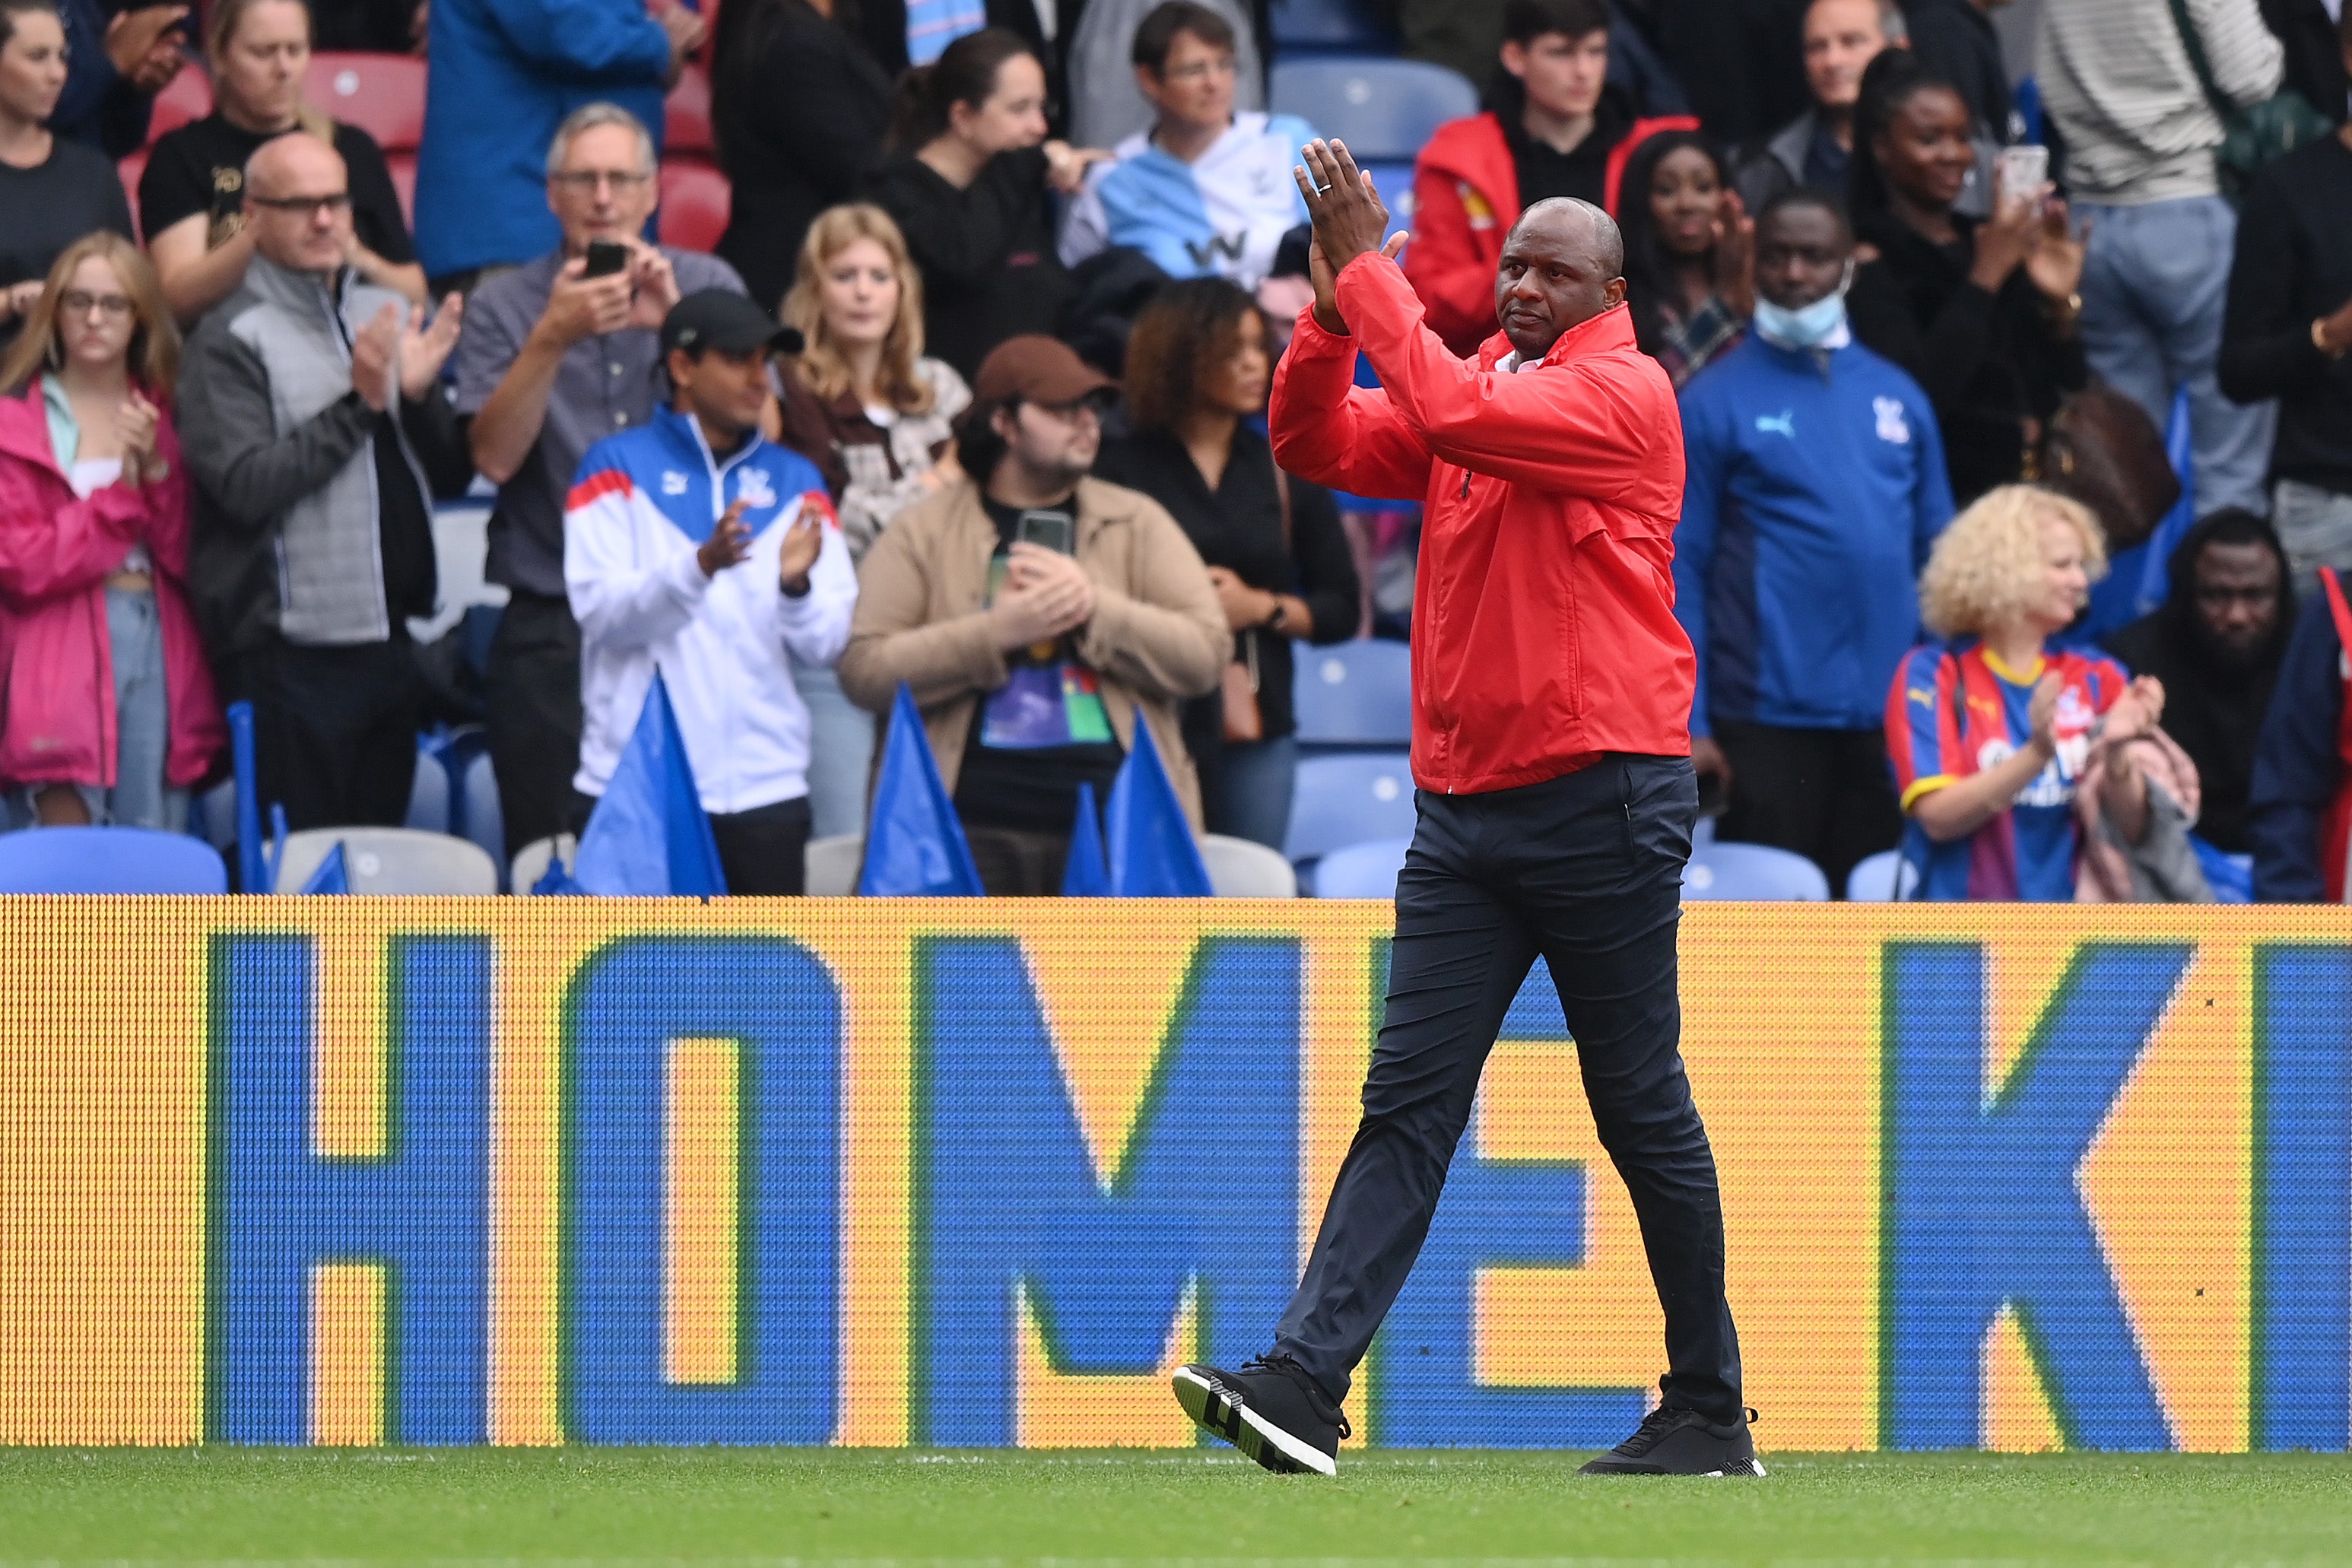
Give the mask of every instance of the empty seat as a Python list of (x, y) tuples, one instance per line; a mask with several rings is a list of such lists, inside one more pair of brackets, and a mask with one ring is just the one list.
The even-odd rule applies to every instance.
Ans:
[(1683, 898), (1694, 901), (1747, 900), (1827, 901), (1831, 896), (1827, 876), (1809, 858), (1788, 851), (1759, 845), (1716, 842), (1695, 850), (1684, 875)]
[(1393, 53), (1398, 47), (1393, 29), (1369, 0), (1274, 0), (1268, 13), (1274, 43), (1284, 55), (1301, 50), (1349, 50), (1372, 54)]
[(304, 85), (306, 101), (333, 119), (365, 130), (386, 153), (414, 153), (420, 147), (425, 120), (427, 68), (425, 61), (414, 56), (352, 52), (319, 52), (311, 54)]
[(716, 150), (711, 118), (711, 90), (708, 70), (701, 65), (690, 63), (684, 67), (677, 82), (665, 99), (663, 148), (665, 156), (679, 154), (712, 155)]
[(1869, 857), (1855, 865), (1849, 875), (1844, 896), (1850, 901), (1905, 901), (1913, 898), (1917, 883), (1916, 868), (1905, 860), (1900, 850), (1888, 850)]
[(660, 242), (677, 248), (706, 253), (712, 250), (727, 228), (731, 206), (731, 184), (714, 164), (695, 157), (665, 159), (661, 171), (661, 203), (657, 222)]
[(445, 834), (400, 828), (347, 827), (306, 830), (288, 836), (274, 874), (274, 889), (281, 894), (299, 891), (339, 843), (343, 847), (350, 891), (354, 894), (472, 896), (496, 894), (499, 881), (496, 864), (477, 846)]
[(1284, 852), (1293, 862), (1309, 862), (1345, 846), (1378, 839), (1411, 837), (1416, 824), (1413, 787), (1406, 757), (1402, 752), (1335, 753), (1303, 757), (1298, 764), (1293, 805)]
[(1295, 898), (1298, 896), (1297, 871), (1281, 853), (1254, 841), (1210, 833), (1201, 837), (1199, 847), (1216, 898)]
[(210, 115), (215, 104), (208, 77), (201, 66), (193, 62), (177, 72), (171, 81), (155, 97), (147, 134), (149, 147), (167, 132)]
[(577, 839), (573, 835), (567, 833), (532, 841), (516, 853), (511, 863), (509, 886), (514, 893), (526, 896), (532, 893), (538, 881), (544, 876), (553, 859), (560, 858), (568, 869), (575, 864)]
[(1368, 899), (1387, 900), (1394, 899), (1398, 879), (1412, 840), (1402, 837), (1346, 846), (1323, 856), (1314, 869), (1314, 895), (1320, 899)]
[(1404, 59), (1338, 56), (1279, 60), (1271, 72), (1271, 109), (1304, 118), (1324, 136), (1344, 140), (1357, 162), (1412, 163), (1440, 123), (1478, 112), (1478, 93), (1467, 79), (1443, 66)]
[(35, 828), (0, 835), (0, 894), (225, 894), (228, 888), (227, 868), (219, 852), (192, 836), (131, 827), (61, 826)]
[(1406, 644), (1387, 640), (1361, 639), (1318, 647), (1298, 647), (1294, 665), (1294, 702), (1297, 742), (1306, 746), (1404, 747), (1410, 744), (1412, 730), (1411, 656)]

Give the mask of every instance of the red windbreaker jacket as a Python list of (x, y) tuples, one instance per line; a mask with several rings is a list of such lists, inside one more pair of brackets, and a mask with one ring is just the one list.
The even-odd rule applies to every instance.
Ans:
[[(1494, 331), (1496, 276), (1504, 238), (1523, 210), (1516, 166), (1501, 121), (1492, 111), (1441, 124), (1416, 161), (1411, 243), (1403, 258), (1404, 271), (1428, 309), (1428, 325), (1457, 353), (1470, 357)], [(1604, 207), (1613, 216), (1617, 214), (1622, 176), (1632, 153), (1649, 137), (1664, 131), (1700, 129), (1697, 120), (1680, 116), (1638, 120), (1610, 152), (1605, 167)]]
[[(1471, 363), (1454, 357), (1423, 322), (1423, 308), (1397, 267), (1374, 254), (1354, 260), (1339, 278), (1340, 308), (1353, 336), (1327, 334), (1306, 310), (1276, 375), (1269, 415), (1276, 457), (1287, 471), (1356, 494), (1424, 500), (1412, 625), (1413, 774), (1423, 789), (1470, 794), (1535, 784), (1576, 770), (1606, 751), (1685, 756), (1696, 661), (1674, 610), (1673, 537), (1684, 490), (1685, 453), (1675, 393), (1664, 371), (1639, 349), (1622, 305), (1564, 333), (1539, 364), (1515, 374), (1496, 370), (1511, 345), (1496, 332)], [(1350, 385), (1357, 350), (1370, 357), (1382, 389)]]

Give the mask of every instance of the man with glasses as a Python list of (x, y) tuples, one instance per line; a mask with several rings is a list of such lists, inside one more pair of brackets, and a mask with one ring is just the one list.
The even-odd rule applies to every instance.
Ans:
[(1223, 16), (1193, 0), (1168, 0), (1149, 14), (1138, 28), (1131, 49), (1136, 80), (1156, 113), (1154, 125), (1118, 142), (1113, 163), (1096, 166), (1066, 219), (1060, 248), (1064, 264), (1072, 267), (1112, 246), (1140, 250), (1171, 277), (1223, 276), (1252, 290), (1269, 275), (1285, 235), (1306, 223), (1306, 212), (1287, 172), (1314, 129), (1294, 116), (1235, 112), (1236, 34)]
[(256, 709), (262, 804), (284, 805), (291, 827), (399, 824), (406, 814), (423, 691), (406, 622), (432, 614), (437, 587), (429, 512), (433, 498), (462, 494), (472, 466), (437, 377), (457, 338), (462, 301), (450, 295), (428, 326), (404, 297), (361, 279), (347, 262), (352, 216), (345, 163), (329, 145), (304, 134), (266, 142), (244, 171), (245, 219), (257, 250), (238, 289), (207, 316), (189, 342), (176, 400), (184, 450), (197, 493), (190, 584), (215, 666)]
[(991, 895), (1049, 895), (1060, 890), (1081, 783), (1102, 802), (1133, 742), (1139, 713), (1197, 830), (1201, 818), (1197, 779), (1180, 736), (1178, 703), (1214, 689), (1231, 653), (1231, 634), (1202, 560), (1171, 515), (1145, 495), (1088, 477), (1100, 446), (1098, 405), (1112, 384), (1056, 340), (1034, 334), (1010, 338), (981, 363), (957, 445), (964, 478), (900, 514), (864, 558), (849, 645), (837, 665), (843, 690), (859, 705), (886, 715), (902, 681), (923, 709), (926, 733), (965, 830), (983, 887)]
[[(456, 411), (467, 423), (474, 466), (499, 488), (489, 523), (486, 575), (510, 594), (488, 656), (488, 732), (509, 845), (514, 848), (565, 830), (582, 731), (579, 629), (566, 597), (563, 572), (564, 498), (591, 445), (648, 422), (656, 408), (657, 330), (682, 295), (714, 289), (743, 293), (738, 274), (717, 258), (648, 245), (639, 236), (659, 196), (652, 137), (633, 114), (608, 103), (577, 109), (559, 128), (547, 155), (546, 201), (562, 227), (561, 244), (543, 257), (486, 279), (472, 296), (457, 353)], [(588, 277), (591, 245), (619, 247), (626, 258), (620, 269)]]

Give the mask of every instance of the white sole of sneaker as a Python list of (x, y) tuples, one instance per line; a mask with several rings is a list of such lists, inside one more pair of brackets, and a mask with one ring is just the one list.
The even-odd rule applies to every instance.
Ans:
[(1171, 1387), (1182, 1409), (1199, 1426), (1233, 1445), (1247, 1458), (1272, 1472), (1287, 1474), (1305, 1473), (1336, 1476), (1335, 1459), (1262, 1418), (1245, 1405), (1233, 1404), (1211, 1383), (1187, 1369), (1181, 1369), (1171, 1376)]

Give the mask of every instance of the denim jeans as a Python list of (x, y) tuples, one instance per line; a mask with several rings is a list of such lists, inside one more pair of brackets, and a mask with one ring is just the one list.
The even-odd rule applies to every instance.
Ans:
[(1295, 789), (1297, 753), (1296, 738), (1286, 735), (1252, 743), (1226, 743), (1223, 749), (1220, 791), (1210, 831), (1239, 837), (1281, 850), (1286, 836)]
[[(116, 785), (110, 790), (90, 783), (74, 785), (92, 823), (180, 832), (185, 829), (189, 795), (168, 785), (169, 712), (164, 659), (158, 611), (152, 592), (106, 589), (105, 597), (115, 698), (117, 739)], [(25, 791), (18, 805), (19, 821), (35, 822), (31, 798), (42, 785)]]
[(1511, 1004), (1538, 955), (1546, 961), (1572, 1037), (1598, 1135), (1630, 1192), (1664, 1316), (1668, 1365), (1662, 1402), (1728, 1422), (1741, 1407), (1740, 1359), (1727, 1296), (1724, 1227), (1715, 1163), (1681, 1060), (1676, 938), (1682, 885), (1697, 801), (1688, 758), (1609, 754), (1578, 772), (1531, 785), (1462, 796), (1417, 793), (1417, 828), (1399, 883), (1385, 1012), (1362, 1092), (1363, 1119), (1339, 1170), (1301, 1284), (1276, 1330), (1274, 1353), (1292, 1356), (1335, 1401), (1340, 1400), (1421, 1250), (1486, 1061)]
[(2301, 603), (2314, 603), (2319, 592), (2317, 568), (2333, 567), (2340, 575), (2352, 571), (2352, 497), (2293, 479), (2281, 479), (2276, 486), (2273, 519), (2290, 562), (2295, 595)]
[(2221, 197), (2198, 197), (2126, 206), (2076, 204), (2075, 214), (2090, 226), (2080, 328), (2092, 373), (2143, 406), (2163, 430), (2177, 388), (2189, 389), (2194, 464), (2194, 510), (2199, 516), (2232, 505), (2267, 515), (2270, 502), (2264, 488), (2277, 420), (2274, 402), (2241, 405), (2221, 395), (2215, 380), (2233, 250), (2237, 215)]
[(866, 825), (868, 779), (875, 749), (876, 717), (853, 704), (843, 692), (833, 668), (805, 666), (795, 658), (792, 666), (794, 684), (811, 715), (810, 761), (807, 771), (808, 796), (812, 812), (811, 837), (826, 837), (864, 833)]

